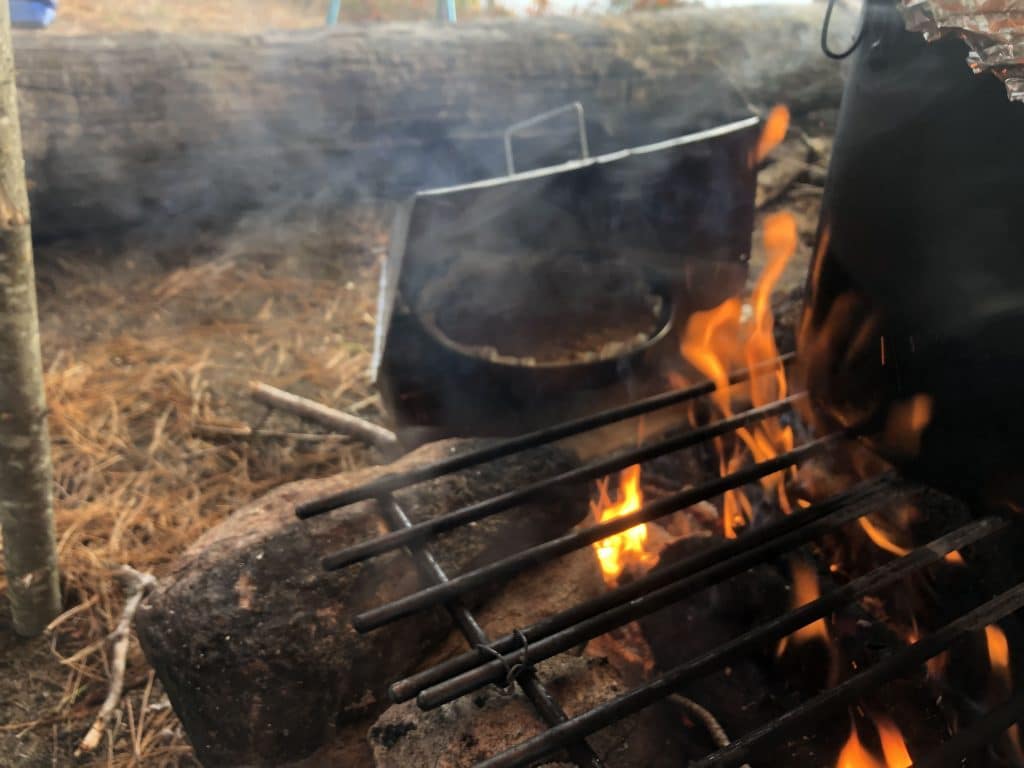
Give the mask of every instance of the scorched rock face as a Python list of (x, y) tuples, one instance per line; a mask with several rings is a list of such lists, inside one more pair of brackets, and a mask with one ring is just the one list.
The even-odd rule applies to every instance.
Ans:
[[(355, 506), (343, 514), (306, 523), (294, 518), (295, 506), (330, 491), (423, 466), (465, 449), (465, 444), (444, 442), (423, 447), (394, 465), (285, 486), (241, 510), (191, 546), (159, 591), (145, 603), (136, 620), (139, 637), (204, 765), (280, 765), (308, 755), (329, 742), (336, 726), (380, 710), (388, 681), (413, 670), (449, 632), (449, 620), (434, 610), (382, 633), (362, 637), (351, 628), (351, 618), (357, 612), (425, 585), (402, 552), (324, 580), (319, 558), (333, 550), (380, 534), (382, 524), (371, 501)], [(476, 567), (567, 530), (587, 513), (584, 488), (548, 495), (516, 519), (493, 518), (447, 539), (437, 551), (439, 562), (454, 571)], [(408, 495), (398, 495), (418, 523), (452, 504), (470, 504), (527, 481), (543, 471), (572, 469), (576, 461), (568, 452), (552, 449), (530, 456), (518, 456), (464, 476), (435, 479)]]

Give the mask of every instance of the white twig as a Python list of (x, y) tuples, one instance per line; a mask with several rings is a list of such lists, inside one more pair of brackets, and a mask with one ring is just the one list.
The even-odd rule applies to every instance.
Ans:
[(150, 574), (140, 572), (124, 564), (116, 573), (125, 583), (127, 595), (123, 610), (117, 625), (108, 638), (112, 646), (111, 676), (108, 693), (91, 727), (79, 744), (75, 752), (76, 757), (93, 751), (99, 746), (104, 732), (117, 711), (120, 704), (124, 686), (125, 669), (130, 642), (132, 621), (141, 601), (157, 584), (156, 578)]
[(318, 433), (296, 432), (255, 428), (245, 425), (224, 425), (200, 423), (194, 425), (193, 430), (198, 436), (213, 438), (229, 438), (252, 439), (260, 438), (277, 439), (286, 439), (310, 442), (341, 441), (350, 439), (348, 435), (333, 433)]
[(329, 407), (317, 402), (254, 380), (250, 385), (252, 397), (260, 403), (324, 425), (339, 433), (356, 437), (375, 446), (391, 456), (401, 452), (397, 437), (392, 431), (361, 418)]
[[(716, 747), (721, 748), (727, 747), (731, 742), (725, 730), (711, 712), (694, 701), (679, 694), (671, 694), (668, 699), (684, 710), (690, 715), (699, 720), (707, 731)], [(750, 768), (749, 764), (745, 764), (740, 768)]]

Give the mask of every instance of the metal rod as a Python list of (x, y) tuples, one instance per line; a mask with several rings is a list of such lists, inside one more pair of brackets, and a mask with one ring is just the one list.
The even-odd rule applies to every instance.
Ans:
[[(548, 725), (555, 725), (568, 721), (566, 714), (536, 676), (533, 670), (527, 670), (516, 678), (527, 698), (532, 702)], [(475, 645), (485, 645), (490, 643), (486, 633), (469, 610), (458, 600), (446, 603), (445, 607), (468, 642)], [(449, 578), (431, 552), (425, 547), (413, 546), (409, 550), (422, 577), (430, 583), (444, 583)], [(393, 497), (384, 497), (379, 502), (379, 510), (392, 529), (408, 528), (412, 523)], [(603, 768), (602, 761), (583, 739), (570, 745), (568, 750), (573, 760), (581, 768)]]
[[(457, 599), (444, 604), (446, 609), (461, 632), (473, 644), (480, 642), (477, 638), (485, 636), (484, 630), (465, 606)], [(412, 547), (409, 551), (422, 578), (430, 584), (444, 583), (448, 581), (448, 576), (431, 552), (423, 547)], [(382, 516), (392, 529), (400, 529), (412, 524), (406, 514), (392, 497), (383, 497), (378, 502), (378, 508)]]
[(405, 545), (411, 540), (422, 540), (519, 506), (531, 500), (549, 497), (553, 489), (561, 485), (600, 478), (629, 466), (702, 443), (756, 421), (777, 415), (788, 410), (806, 395), (798, 394), (685, 433), (614, 454), (607, 458), (578, 467), (523, 487), (462, 508), (398, 531), (361, 542), (324, 558), (323, 567), (327, 570), (336, 570)]
[[(700, 591), (737, 575), (760, 563), (795, 549), (868, 513), (873, 507), (869, 504), (852, 504), (835, 511), (831, 515), (722, 562), (634, 599), (559, 632), (537, 639), (527, 638), (529, 645), (526, 660), (530, 663), (537, 663), (586, 642), (615, 628), (653, 613), (687, 598)], [(491, 660), (464, 673), (425, 690), (418, 696), (417, 701), (421, 708), (430, 709), (478, 689), (500, 678), (505, 667), (501, 660)], [(509, 655), (521, 660), (522, 652)]]
[[(691, 765), (690, 768), (724, 768), (742, 765), (745, 761), (754, 759), (764, 744), (786, 736), (802, 727), (818, 722), (834, 710), (845, 708), (862, 696), (876, 690), (886, 682), (925, 663), (929, 659), (945, 650), (966, 632), (977, 630), (1000, 619), (1024, 606), (1024, 584), (1019, 584), (913, 644), (904, 648), (837, 686), (821, 693), (793, 710), (765, 724), (720, 750)], [(974, 741), (974, 734), (965, 731), (963, 740), (951, 747), (957, 739), (952, 740), (921, 764), (930, 768), (947, 768), (959, 763), (954, 757), (962, 756), (961, 748), (967, 751), (981, 742)], [(1016, 718), (994, 732), (999, 733), (1014, 722)]]
[(1024, 718), (1024, 691), (1019, 691), (1006, 701), (969, 727), (961, 730), (948, 741), (927, 756), (925, 760), (913, 763), (912, 768), (946, 768), (960, 765), (960, 761), (975, 749), (992, 744), (1007, 729)]
[(586, 127), (584, 107), (581, 102), (577, 101), (548, 111), (509, 126), (504, 133), (504, 142), (507, 171), (508, 175), (516, 174), (512, 144), (512, 136), (523, 129), (537, 125), (568, 111), (575, 111), (580, 148), (580, 159), (585, 160), (589, 158), (589, 146)]
[(815, 440), (773, 459), (752, 465), (724, 477), (657, 500), (632, 513), (558, 537), (452, 579), (446, 584), (428, 588), (356, 615), (351, 623), (360, 632), (365, 632), (477, 588), (514, 575), (525, 570), (639, 525), (785, 469), (832, 444), (843, 435), (837, 434)]
[[(615, 408), (546, 428), (453, 456), (435, 463), (400, 473), (386, 475), (368, 483), (303, 503), (296, 508), (296, 514), (301, 518), (307, 518), (360, 501), (377, 497), (428, 480), (449, 474), (617, 422), (704, 396), (717, 390), (714, 382), (706, 381), (694, 386), (657, 395)], [(746, 381), (755, 373), (790, 363), (796, 357), (792, 352), (775, 360), (731, 374), (728, 381), (731, 386)]]
[[(672, 694), (680, 685), (703, 676), (730, 663), (741, 655), (765, 644), (776, 641), (813, 622), (826, 617), (839, 608), (862, 595), (871, 593), (922, 567), (935, 563), (952, 551), (968, 545), (1006, 526), (1003, 520), (987, 518), (963, 527), (880, 567), (869, 573), (838, 588), (816, 600), (802, 606), (672, 669), (646, 684), (549, 730), (479, 764), (474, 768), (516, 768), (527, 765), (562, 748), (566, 745), (637, 712)], [(1024, 584), (1015, 595), (1018, 602), (1024, 603)]]
[[(824, 502), (797, 511), (765, 526), (746, 531), (740, 536), (686, 559), (655, 570), (641, 578), (539, 621), (520, 631), (532, 643), (672, 583), (676, 582), (830, 515), (840, 509), (864, 506), (884, 494), (905, 491), (905, 486), (890, 473), (861, 484)], [(494, 657), (474, 649), (396, 682), (388, 690), (393, 701), (400, 702), (413, 698), (421, 691), (478, 666)], [(504, 654), (515, 650), (522, 640), (511, 632), (491, 642), (490, 647), (498, 653)]]

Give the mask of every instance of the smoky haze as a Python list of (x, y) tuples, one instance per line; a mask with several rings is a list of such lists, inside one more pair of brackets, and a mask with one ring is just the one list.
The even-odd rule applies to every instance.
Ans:
[[(589, 17), (483, 21), (456, 27), (433, 24), (383, 24), (245, 37), (135, 34), (65, 38), (18, 34), (16, 45), (22, 118), (36, 238), (40, 242), (68, 239), (112, 246), (137, 236), (170, 248), (192, 242), (199, 234), (228, 235), (247, 217), (267, 215), (287, 221), (289, 211), (320, 207), (327, 211), (370, 200), (399, 200), (418, 190), (504, 174), (503, 129), (513, 122), (577, 100), (585, 105), (592, 153), (601, 153), (672, 137), (750, 115), (750, 111), (784, 99), (798, 115), (834, 108), (840, 86), (837, 67), (817, 50), (818, 7), (745, 8), (741, 18), (727, 10), (688, 9), (610, 18)], [(564, 160), (577, 141), (569, 124), (552, 123), (532, 148), (530, 136), (516, 146), (528, 166)], [(706, 61), (708, 38), (721, 40), (719, 61)], [(785, 51), (778, 51), (778, 36), (784, 28), (791, 38)], [(762, 15), (764, 23), (751, 23), (751, 14)]]

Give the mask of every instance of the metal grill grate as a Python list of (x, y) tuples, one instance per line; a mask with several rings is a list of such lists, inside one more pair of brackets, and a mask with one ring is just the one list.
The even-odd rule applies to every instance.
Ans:
[[(398, 548), (408, 547), (428, 587), (355, 616), (353, 626), (364, 633), (430, 607), (443, 604), (468, 642), (470, 650), (392, 684), (390, 694), (397, 703), (415, 697), (421, 709), (431, 709), (491, 684), (507, 682), (510, 674), (547, 723), (549, 730), (479, 764), (478, 768), (525, 766), (565, 748), (579, 766), (601, 766), (602, 762), (586, 742), (587, 736), (673, 694), (680, 685), (707, 675), (836, 611), (1011, 525), (1010, 521), (994, 515), (973, 520), (819, 597), (663, 673), (654, 680), (570, 720), (533, 672), (533, 665), (807, 544), (915, 490), (912, 484), (893, 474), (884, 475), (761, 527), (748, 528), (742, 535), (499, 638), (489, 638), (460, 599), (467, 593), (626, 530), (751, 483), (819, 454), (850, 436), (837, 434), (814, 439), (784, 454), (648, 503), (633, 513), (579, 529), (450, 579), (430, 553), (428, 542), (437, 535), (511, 509), (565, 483), (600, 478), (634, 464), (697, 445), (757, 421), (787, 412), (803, 397), (799, 394), (675, 436), (619, 453), (418, 524), (411, 523), (391, 494), (399, 489), (710, 394), (716, 385), (706, 382), (461, 454), (406, 473), (387, 475), (372, 482), (306, 503), (296, 511), (304, 519), (366, 499), (376, 499), (391, 532), (325, 557), (324, 568), (334, 571)], [(700, 768), (744, 765), (762, 747), (805, 729), (820, 717), (853, 704), (867, 692), (944, 651), (963, 634), (980, 629), (1024, 607), (1024, 584), (1017, 584), (913, 644), (903, 648), (695, 763)], [(1024, 715), (1024, 697), (1015, 695), (970, 729), (943, 744), (921, 765), (952, 766), (963, 756)], [(751, 371), (739, 371), (730, 378), (732, 385), (750, 379)], [(791, 355), (769, 364), (790, 363)]]

